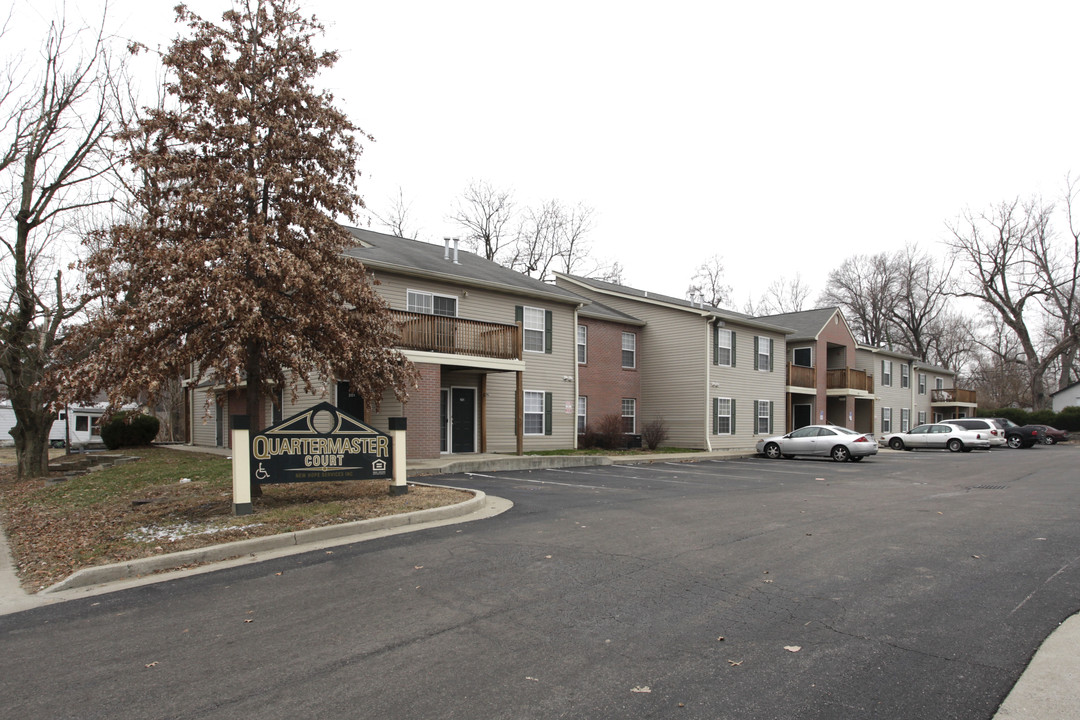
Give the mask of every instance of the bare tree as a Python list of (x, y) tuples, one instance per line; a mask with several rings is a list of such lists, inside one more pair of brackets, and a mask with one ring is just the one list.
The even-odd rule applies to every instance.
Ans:
[(448, 218), (467, 232), (465, 239), (466, 245), (489, 260), (498, 261), (506, 245), (512, 242), (513, 238), (508, 238), (509, 227), (514, 217), (514, 203), (511, 191), (498, 189), (486, 182), (474, 180), (467, 186), (460, 199), (456, 211)]
[(806, 302), (811, 294), (811, 288), (802, 280), (801, 274), (797, 273), (793, 278), (780, 277), (773, 281), (759, 299), (756, 305), (748, 299), (745, 309), (746, 314), (753, 315), (773, 315), (787, 313), (800, 312), (805, 308)]
[[(1078, 343), (1078, 329), (1075, 313), (1076, 260), (1063, 261), (1056, 254), (1051, 218), (1054, 207), (1035, 199), (1024, 203), (1016, 200), (995, 205), (989, 212), (976, 215), (968, 211), (950, 227), (952, 235), (948, 243), (957, 259), (962, 263), (964, 282), (956, 294), (962, 297), (976, 298), (990, 307), (1006, 329), (1013, 334), (1019, 343), (1030, 386), (1030, 401), (1033, 408), (1043, 410), (1049, 403), (1045, 379), (1048, 369)], [(1031, 318), (1048, 312), (1057, 314), (1061, 331), (1056, 338), (1042, 336)]]
[(952, 261), (944, 265), (914, 245), (909, 245), (890, 260), (896, 285), (893, 303), (889, 309), (896, 332), (892, 338), (900, 347), (921, 360), (929, 360), (931, 333), (935, 333), (939, 342), (945, 341), (940, 335), (950, 326), (937, 323), (947, 309), (950, 296), (952, 268)]
[(560, 256), (560, 245), (564, 218), (561, 205), (556, 200), (550, 200), (537, 207), (527, 208), (519, 226), (511, 255), (505, 264), (512, 269), (529, 276), (545, 279), (553, 265)]
[(386, 229), (392, 234), (398, 237), (416, 239), (419, 234), (418, 230), (412, 228), (411, 210), (412, 206), (410, 202), (406, 201), (402, 190), (399, 186), (397, 196), (390, 199), (389, 206), (382, 213), (369, 208), (370, 214)]
[(3, 131), (0, 168), (4, 175), (0, 237), (3, 295), (0, 299), (0, 366), (5, 394), (10, 398), (17, 423), (13, 428), (19, 476), (34, 477), (46, 474), (48, 437), (57, 396), (54, 385), (45, 382), (46, 374), (57, 361), (59, 347), (69, 322), (81, 313), (88, 299), (73, 300), (58, 257), (76, 218), (111, 200), (96, 194), (110, 165), (106, 150), (112, 118), (107, 89), (110, 79), (110, 60), (100, 27), (86, 43), (89, 31), (70, 31), (62, 18), (52, 23), (43, 41), (41, 69), (27, 94), (19, 99), (10, 87), (1, 96), (0, 121)]
[(687, 290), (687, 298), (691, 300), (700, 299), (706, 304), (715, 307), (725, 306), (729, 304), (731, 288), (724, 283), (724, 267), (722, 259), (719, 255), (712, 255), (697, 267)]
[(820, 305), (837, 305), (843, 310), (860, 342), (874, 347), (891, 344), (890, 324), (892, 309), (896, 303), (897, 283), (894, 267), (886, 253), (870, 256), (857, 254), (845, 260), (840, 267), (830, 272), (825, 289), (819, 300)]
[(970, 316), (962, 313), (947, 310), (938, 315), (935, 320), (924, 329), (923, 336), (927, 351), (922, 359), (944, 368), (960, 372), (974, 361), (977, 356), (974, 323)]

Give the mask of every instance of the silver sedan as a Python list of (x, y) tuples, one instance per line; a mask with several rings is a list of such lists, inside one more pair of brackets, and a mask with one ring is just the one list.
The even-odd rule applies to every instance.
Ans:
[(947, 449), (953, 452), (969, 452), (973, 449), (990, 449), (990, 440), (978, 431), (969, 430), (953, 425), (942, 423), (919, 425), (906, 432), (892, 433), (884, 436), (880, 442), (894, 450), (905, 450), (930, 448), (937, 449)]
[(757, 452), (773, 459), (782, 457), (789, 458), (799, 455), (822, 456), (832, 457), (835, 461), (861, 461), (864, 457), (876, 454), (878, 449), (877, 444), (870, 435), (834, 425), (809, 425), (797, 429), (785, 435), (765, 438), (756, 443)]

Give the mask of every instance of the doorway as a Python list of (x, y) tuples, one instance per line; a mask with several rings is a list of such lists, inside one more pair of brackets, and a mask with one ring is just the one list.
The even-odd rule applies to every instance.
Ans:
[(812, 415), (812, 404), (792, 404), (792, 420), (793, 418), (792, 430), (797, 429), (812, 424), (813, 420)]
[(441, 394), (442, 399), (441, 418), (442, 422), (441, 447), (442, 452), (446, 452), (449, 439), (449, 453), (475, 453), (476, 445), (476, 388), (455, 387), (448, 390), (442, 389)]

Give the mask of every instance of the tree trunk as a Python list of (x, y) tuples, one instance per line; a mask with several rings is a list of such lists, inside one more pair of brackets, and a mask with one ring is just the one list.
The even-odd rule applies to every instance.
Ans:
[[(252, 436), (263, 429), (262, 397), (263, 375), (260, 364), (260, 347), (258, 342), (251, 342), (248, 347), (246, 399), (247, 413), (249, 420), (249, 434)], [(262, 497), (261, 485), (252, 476), (251, 485), (251, 498)], [(234, 452), (249, 452), (249, 448), (233, 448)]]
[(52, 414), (21, 411), (16, 411), (17, 423), (10, 431), (15, 442), (18, 478), (33, 478), (46, 476), (48, 472), (48, 436), (52, 423)]

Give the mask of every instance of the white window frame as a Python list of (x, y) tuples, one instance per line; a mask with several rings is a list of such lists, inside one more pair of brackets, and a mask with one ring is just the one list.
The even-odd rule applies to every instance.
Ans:
[[(523, 434), (531, 436), (543, 436), (545, 433), (545, 391), (533, 391), (525, 390), (523, 393)], [(539, 416), (539, 431), (529, 431), (529, 418), (533, 415), (534, 423), (537, 415)], [(537, 400), (539, 409), (535, 409)]]
[[(636, 333), (622, 332), (622, 349), (621, 362), (624, 369), (636, 369)], [(626, 364), (626, 353), (632, 353), (631, 361), (633, 362), (629, 365)]]
[(882, 386), (892, 386), (893, 365), (893, 361), (889, 360), (882, 360)]
[[(407, 292), (407, 311), (444, 317), (457, 317), (459, 303), (456, 295), (441, 294), (427, 291), (413, 290), (409, 289)], [(434, 300), (436, 297), (448, 300), (452, 300), (454, 304), (454, 315), (449, 315), (435, 312)], [(426, 303), (420, 303), (419, 300), (426, 300)]]
[(578, 434), (583, 434), (587, 425), (587, 408), (588, 400), (587, 396), (578, 396), (577, 401), (577, 430)]
[[(733, 358), (732, 345), (733, 330), (720, 328), (717, 331), (717, 365), (722, 366), (731, 367)], [(727, 361), (724, 362), (722, 352), (727, 351)]]
[(901, 371), (901, 388), (910, 388), (910, 369), (908, 363), (902, 363), (900, 367)]
[[(717, 402), (716, 406), (717, 410), (716, 419), (717, 435), (733, 435), (734, 431), (731, 414), (731, 408), (732, 398), (717, 398)], [(724, 430), (722, 420), (726, 420), (728, 430)]]
[[(522, 312), (523, 342), (523, 348), (525, 352), (546, 353), (546, 311), (542, 308), (524, 306)], [(539, 335), (538, 350), (531, 347), (536, 345), (537, 332)]]
[(944, 379), (938, 376), (935, 380), (935, 389), (940, 390), (944, 390)]
[[(636, 434), (636, 398), (623, 398), (621, 406), (622, 408), (622, 417), (624, 426), (623, 431), (624, 434)], [(627, 417), (631, 419), (631, 429), (626, 431), (625, 426)], [(628, 408), (630, 412), (627, 412)]]
[(910, 428), (910, 408), (901, 408), (901, 432), (907, 432)]
[(578, 324), (577, 329), (577, 360), (578, 364), (587, 364), (587, 326)]
[(926, 373), (918, 373), (918, 392), (921, 396), (926, 394)]
[[(768, 400), (760, 400), (756, 401), (757, 407), (755, 413), (755, 426), (756, 434), (769, 434), (769, 427), (771, 423), (770, 404)], [(764, 422), (764, 429), (762, 426)]]
[(764, 336), (758, 336), (757, 343), (758, 348), (757, 353), (757, 360), (758, 370), (766, 372), (770, 371), (770, 365), (772, 345), (771, 338)]
[(918, 411), (917, 416), (917, 425), (921, 425), (926, 424), (926, 411)]
[(892, 419), (891, 412), (892, 408), (887, 408), (883, 407), (882, 409), (881, 426), (882, 426), (881, 430), (882, 434), (891, 433), (892, 431)]
[[(797, 367), (814, 368), (813, 359), (813, 347), (811, 346), (792, 348), (792, 365)], [(810, 353), (810, 365), (800, 365), (795, 362), (795, 354), (800, 351), (806, 351)]]

